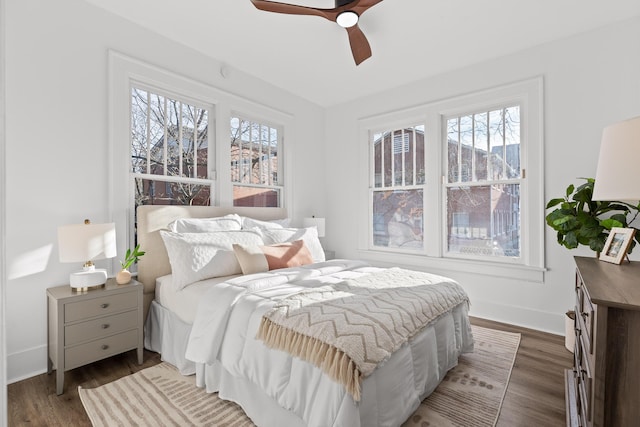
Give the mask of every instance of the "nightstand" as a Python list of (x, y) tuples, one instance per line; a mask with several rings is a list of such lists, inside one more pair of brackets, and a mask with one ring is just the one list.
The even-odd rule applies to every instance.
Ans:
[(47, 288), (48, 310), (48, 374), (56, 368), (57, 395), (63, 394), (64, 386), (64, 372), (133, 349), (137, 349), (138, 363), (143, 364), (143, 287), (141, 283), (134, 280), (125, 285), (118, 285), (114, 279), (109, 279), (104, 287), (84, 292), (75, 292), (69, 285)]

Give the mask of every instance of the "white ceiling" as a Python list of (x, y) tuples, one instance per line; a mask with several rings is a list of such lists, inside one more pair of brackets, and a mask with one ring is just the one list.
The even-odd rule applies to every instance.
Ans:
[[(322, 17), (277, 14), (256, 9), (249, 0), (84, 0), (226, 63), (230, 72), (237, 68), (322, 106), (329, 106), (486, 60), (640, 15), (640, 0), (385, 0), (370, 9), (361, 17), (360, 26), (371, 44), (373, 56), (358, 66), (353, 62), (346, 31)], [(334, 6), (333, 0), (289, 0), (300, 5), (329, 8)]]

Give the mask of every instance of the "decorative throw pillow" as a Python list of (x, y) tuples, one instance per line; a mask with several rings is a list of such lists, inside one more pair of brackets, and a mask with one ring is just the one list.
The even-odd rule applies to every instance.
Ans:
[(318, 237), (317, 228), (315, 227), (311, 227), (307, 228), (278, 228), (262, 230), (261, 231), (265, 245), (271, 245), (280, 243), (291, 242), (298, 240), (303, 240), (305, 244), (312, 256), (314, 262), (321, 262), (325, 261), (325, 256), (324, 251)]
[(242, 230), (242, 220), (240, 216), (236, 214), (230, 214), (222, 217), (208, 218), (181, 218), (172, 222), (167, 226), (170, 231), (180, 233), (192, 233), (213, 232), (239, 230)]
[(177, 233), (161, 230), (160, 233), (166, 247), (172, 271), (172, 280), (177, 289), (181, 289), (195, 282), (209, 278), (240, 274), (242, 270), (233, 251), (233, 244), (254, 245), (263, 245), (263, 240), (258, 232), (249, 230), (238, 230), (207, 233)]
[(238, 244), (233, 244), (233, 250), (241, 267), (243, 274), (249, 274), (263, 272), (281, 268), (294, 267), (314, 263), (311, 254), (302, 240), (292, 242), (263, 246), (246, 246)]

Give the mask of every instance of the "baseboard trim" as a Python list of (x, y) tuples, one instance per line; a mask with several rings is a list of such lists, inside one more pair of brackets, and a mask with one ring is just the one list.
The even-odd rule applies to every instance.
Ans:
[(7, 384), (9, 384), (23, 380), (47, 372), (47, 345), (43, 345), (7, 355)]
[(522, 307), (497, 304), (491, 301), (485, 300), (473, 299), (470, 309), (470, 315), (472, 316), (513, 325), (558, 335), (564, 336), (565, 332), (564, 313), (549, 312)]

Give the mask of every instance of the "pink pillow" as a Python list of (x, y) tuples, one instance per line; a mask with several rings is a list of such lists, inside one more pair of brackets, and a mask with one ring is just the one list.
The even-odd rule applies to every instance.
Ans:
[(294, 267), (313, 263), (313, 259), (309, 250), (305, 245), (303, 240), (296, 241), (265, 246), (246, 246), (238, 244), (233, 244), (233, 250), (244, 274), (249, 274), (267, 271), (281, 268)]

